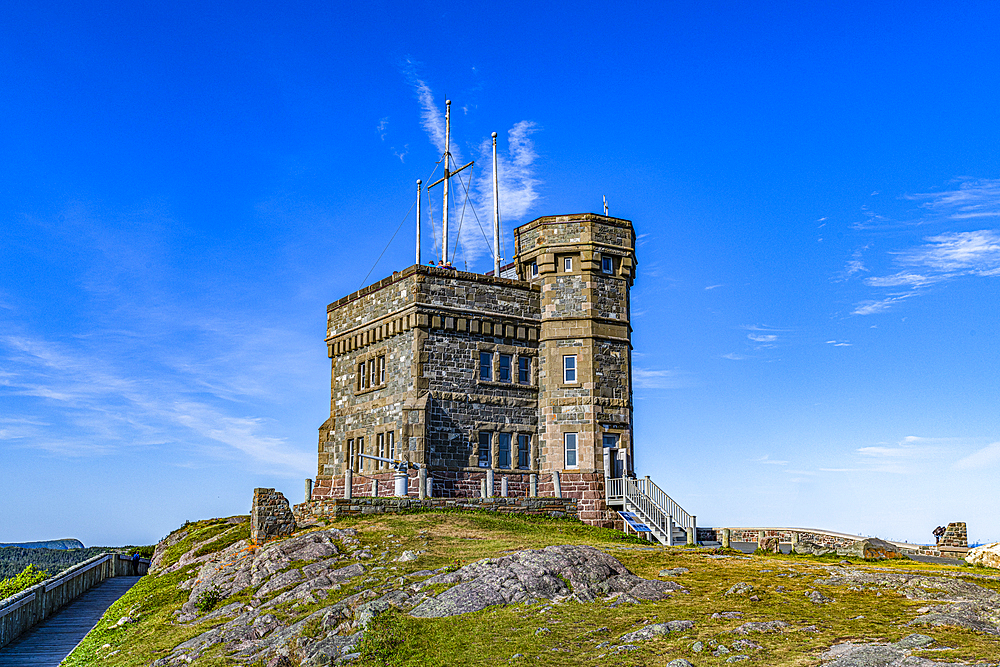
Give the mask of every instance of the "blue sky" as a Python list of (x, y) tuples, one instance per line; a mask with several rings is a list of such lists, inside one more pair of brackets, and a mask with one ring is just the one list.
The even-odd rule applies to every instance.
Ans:
[[(463, 161), (475, 160), (469, 197), (486, 223), (488, 136), (499, 132), (505, 228), (545, 215), (599, 210), (606, 195), (612, 215), (632, 219), (640, 239), (633, 307), (637, 464), (705, 525), (795, 525), (927, 542), (936, 525), (965, 520), (972, 540), (1000, 540), (1000, 519), (993, 502), (1000, 490), (1000, 180), (997, 6), (989, 3), (769, 4), (377, 3), (8, 5), (0, 31), (0, 241), (0, 541), (77, 537), (89, 544), (150, 543), (187, 519), (247, 512), (255, 486), (277, 487), (298, 503), (304, 478), (315, 475), (316, 430), (328, 414), (328, 362), (323, 341), (326, 304), (413, 261), (413, 189), (435, 169), (444, 101), (452, 98), (454, 150)], [(473, 216), (452, 239), (457, 265), (487, 272), (492, 261)]]

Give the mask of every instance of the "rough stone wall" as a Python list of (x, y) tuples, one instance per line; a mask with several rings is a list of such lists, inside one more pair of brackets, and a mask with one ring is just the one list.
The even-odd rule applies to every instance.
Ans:
[(945, 532), (938, 543), (937, 547), (957, 547), (968, 548), (967, 530), (965, 522), (952, 522), (947, 525)]
[(287, 500), (281, 493), (272, 488), (255, 488), (254, 492), (253, 503), (250, 516), (251, 520), (251, 539), (253, 543), (258, 544), (280, 537), (291, 535), (296, 526), (296, 522)]
[(458, 499), (438, 498), (420, 500), (404, 498), (359, 498), (350, 500), (330, 499), (298, 504), (294, 509), (296, 519), (302, 524), (324, 517), (332, 518), (370, 514), (393, 513), (437, 509), (452, 509), (470, 511), (492, 511), (502, 513), (549, 516), (555, 518), (577, 518), (578, 504), (575, 499), (537, 498), (462, 498)]

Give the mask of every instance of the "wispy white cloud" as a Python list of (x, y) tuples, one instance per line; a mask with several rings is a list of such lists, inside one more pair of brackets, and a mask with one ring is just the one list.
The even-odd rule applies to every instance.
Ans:
[(704, 288), (706, 291), (711, 290), (713, 290), (724, 286), (724, 284), (714, 284), (716, 285), (711, 285), (707, 286)]
[(776, 465), (783, 466), (788, 464), (789, 462), (785, 460), (778, 460), (770, 459), (769, 455), (766, 454), (761, 457), (756, 459), (751, 459), (751, 461), (767, 465)]
[(1000, 216), (1000, 179), (977, 179), (963, 182), (955, 189), (934, 193), (921, 193), (907, 196), (910, 199), (923, 202), (922, 207), (938, 215), (958, 220), (964, 219)]
[(829, 340), (825, 342), (836, 347), (845, 346), (851, 346), (852, 344), (846, 341), (833, 340)]
[(957, 470), (974, 470), (987, 468), (995, 466), (1000, 463), (1000, 442), (995, 442), (969, 455), (962, 458), (953, 465), (953, 468)]
[(778, 336), (774, 334), (748, 334), (747, 337), (749, 340), (759, 343), (772, 343), (778, 340)]
[(746, 356), (735, 353), (728, 353), (719, 356), (722, 358), (730, 360), (744, 360), (748, 358)]
[(682, 371), (672, 370), (654, 370), (634, 366), (632, 370), (634, 387), (641, 389), (672, 389), (688, 387), (694, 384), (689, 374)]
[(877, 300), (868, 300), (857, 303), (851, 315), (870, 315), (888, 311), (892, 306), (916, 294), (912, 293), (909, 294), (902, 294)]

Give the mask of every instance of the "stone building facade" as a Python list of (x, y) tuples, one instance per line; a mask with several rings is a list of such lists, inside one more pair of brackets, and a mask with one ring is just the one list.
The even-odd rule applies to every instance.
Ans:
[[(563, 497), (578, 498), (580, 519), (609, 526), (613, 519), (605, 504), (605, 478), (632, 474), (632, 396), (629, 291), (635, 276), (635, 235), (630, 221), (592, 214), (542, 217), (515, 229), (514, 279), (417, 264), (328, 305), (326, 342), (331, 363), (331, 416), (320, 426), (318, 464), (313, 499), (343, 497), (347, 468), (352, 470), (352, 496), (371, 495), (373, 480), (379, 495), (392, 494), (392, 471), (380, 462), (358, 456), (367, 454), (424, 465), (436, 497), (480, 497), (484, 478), (494, 480), (486, 495), (499, 497), (501, 484), (509, 496), (552, 496), (556, 491), (556, 472)], [(417, 494), (417, 475), (411, 472), (411, 494)]]

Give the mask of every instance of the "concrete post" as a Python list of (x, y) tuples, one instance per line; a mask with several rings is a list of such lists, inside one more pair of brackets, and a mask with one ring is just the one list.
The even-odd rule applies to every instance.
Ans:
[(721, 542), (723, 548), (730, 548), (731, 540), (731, 533), (729, 528), (723, 528), (721, 532)]
[(696, 529), (693, 525), (687, 528), (687, 545), (696, 545)]
[(481, 481), (481, 498), (486, 500), (487, 496), (487, 481), (484, 477)]
[(507, 476), (503, 476), (501, 480), (501, 497), (508, 498), (508, 480)]
[(538, 497), (538, 478), (537, 474), (529, 474), (529, 497)]
[(305, 478), (305, 491), (304, 496), (305, 502), (309, 502), (312, 500), (312, 496), (313, 480), (309, 478)]
[(765, 538), (765, 531), (761, 530), (759, 531), (758, 532), (758, 548), (763, 549)]
[(794, 552), (794, 548), (797, 544), (799, 540), (799, 535), (798, 533), (793, 531), (791, 534), (791, 541), (792, 549)]
[(420, 500), (426, 499), (427, 479), (427, 472), (426, 467), (421, 466), (418, 470), (418, 496)]
[(426, 482), (426, 497), (431, 498), (434, 496), (433, 491), (433, 478), (430, 476), (428, 476)]
[(487, 497), (494, 497), (495, 491), (495, 474), (493, 469), (488, 469), (486, 475)]
[(378, 497), (378, 484), (377, 479), (371, 479), (371, 497)]
[(345, 476), (344, 499), (351, 499), (352, 497), (353, 474), (353, 470), (351, 468), (347, 468)]
[(560, 478), (560, 474), (558, 470), (552, 472), (552, 477), (554, 489), (554, 496), (557, 498), (562, 498), (561, 482)]

